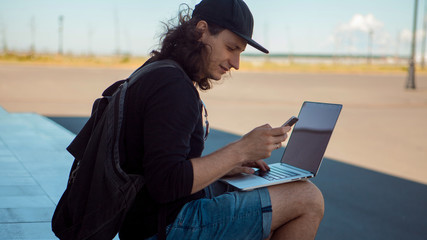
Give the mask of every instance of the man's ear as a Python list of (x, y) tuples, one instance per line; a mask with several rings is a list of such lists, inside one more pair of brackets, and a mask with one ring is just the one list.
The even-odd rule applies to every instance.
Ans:
[(208, 27), (208, 23), (206, 21), (202, 20), (200, 20), (196, 25), (196, 30), (202, 34), (201, 38), (199, 39), (202, 40), (205, 38), (206, 38), (207, 34), (209, 34)]

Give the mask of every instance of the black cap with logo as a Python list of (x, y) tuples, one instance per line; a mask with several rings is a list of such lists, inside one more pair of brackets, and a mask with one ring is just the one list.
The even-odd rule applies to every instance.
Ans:
[(247, 41), (248, 44), (261, 51), (265, 53), (269, 53), (270, 52), (252, 39), (254, 22), (253, 17), (247, 5), (241, 0), (203, 0), (198, 4), (196, 5), (192, 15), (194, 17), (198, 17), (201, 19), (227, 29), (233, 32)]

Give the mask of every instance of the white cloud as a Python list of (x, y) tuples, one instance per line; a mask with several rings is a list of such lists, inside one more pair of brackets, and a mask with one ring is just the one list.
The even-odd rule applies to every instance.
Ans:
[(376, 30), (381, 29), (384, 25), (381, 21), (377, 20), (372, 14), (367, 14), (366, 16), (359, 14), (355, 14), (349, 22), (341, 25), (338, 30), (341, 31), (358, 31), (367, 32)]
[(399, 36), (401, 41), (406, 42), (410, 42), (412, 38), (412, 32), (410, 30), (406, 29), (405, 29), (400, 32), (400, 36)]
[(326, 41), (328, 44), (333, 45), (336, 52), (345, 53), (365, 54), (370, 48), (370, 44), (372, 44), (372, 50), (374, 54), (381, 54), (390, 53), (395, 45), (392, 36), (384, 28), (384, 23), (379, 20), (372, 14), (363, 15), (361, 14), (354, 14), (349, 21), (338, 26), (335, 31)]
[[(400, 41), (407, 43), (412, 41), (412, 31), (408, 29), (405, 29), (401, 31), (399, 35)], [(418, 29), (416, 32), (416, 39), (417, 41), (421, 41), (423, 37), (423, 32), (425, 32), (421, 29)]]

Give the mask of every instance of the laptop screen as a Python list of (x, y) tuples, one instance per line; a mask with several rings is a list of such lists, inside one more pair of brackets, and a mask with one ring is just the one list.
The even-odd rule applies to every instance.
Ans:
[(340, 104), (318, 103), (314, 102), (304, 102), (299, 114), (299, 120), (295, 125), (284, 153), (281, 162), (309, 171), (316, 174), (320, 165), (329, 141), (342, 107)]

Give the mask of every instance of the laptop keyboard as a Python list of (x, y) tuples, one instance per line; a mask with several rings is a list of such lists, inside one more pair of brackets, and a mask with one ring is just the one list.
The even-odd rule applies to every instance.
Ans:
[(255, 174), (268, 180), (271, 181), (282, 179), (299, 175), (299, 174), (289, 170), (286, 170), (282, 168), (274, 166), (270, 166), (270, 171), (256, 171), (256, 173)]

